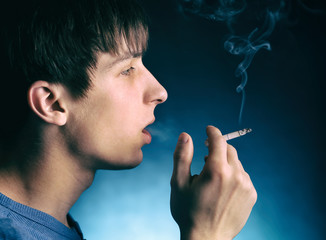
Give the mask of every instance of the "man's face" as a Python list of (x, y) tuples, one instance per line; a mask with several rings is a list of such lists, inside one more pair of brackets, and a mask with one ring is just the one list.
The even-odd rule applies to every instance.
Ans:
[(72, 103), (66, 128), (68, 132), (69, 140), (69, 144), (74, 153), (81, 155), (86, 161), (87, 166), (95, 169), (102, 168), (114, 169), (129, 168), (136, 166), (142, 161), (143, 155), (141, 149), (143, 145), (151, 143), (151, 135), (144, 129), (155, 120), (154, 115), (154, 110), (158, 103), (163, 103), (167, 98), (167, 92), (144, 66), (141, 57), (135, 57), (128, 55), (115, 57), (107, 53), (101, 53), (98, 58), (97, 67), (91, 74), (92, 84), (93, 86), (87, 94), (87, 97)]

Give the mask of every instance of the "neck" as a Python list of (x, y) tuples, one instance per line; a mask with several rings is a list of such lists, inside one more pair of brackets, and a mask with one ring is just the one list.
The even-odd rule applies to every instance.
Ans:
[(18, 144), (16, 149), (14, 149), (14, 153), (7, 157), (5, 166), (0, 166), (0, 192), (17, 202), (44, 212), (52, 216), (64, 224), (69, 227), (67, 221), (67, 215), (70, 209), (80, 196), (93, 182), (95, 171), (83, 167), (79, 159), (74, 158), (69, 152), (63, 142), (58, 138), (50, 141), (41, 141), (42, 143), (35, 152), (35, 146), (32, 146), (24, 141), (25, 145)]

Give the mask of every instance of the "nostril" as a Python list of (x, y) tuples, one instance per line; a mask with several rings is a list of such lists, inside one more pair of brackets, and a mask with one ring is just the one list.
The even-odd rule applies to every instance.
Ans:
[(161, 97), (155, 99), (150, 102), (157, 104), (160, 104), (165, 102), (167, 98), (167, 94), (165, 93), (164, 92), (161, 96)]

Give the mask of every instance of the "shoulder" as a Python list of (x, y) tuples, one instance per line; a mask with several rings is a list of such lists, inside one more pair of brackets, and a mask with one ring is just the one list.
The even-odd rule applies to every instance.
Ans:
[(11, 240), (23, 240), (23, 236), (24, 236), (20, 229), (18, 225), (14, 223), (11, 219), (7, 218), (0, 218), (0, 239)]

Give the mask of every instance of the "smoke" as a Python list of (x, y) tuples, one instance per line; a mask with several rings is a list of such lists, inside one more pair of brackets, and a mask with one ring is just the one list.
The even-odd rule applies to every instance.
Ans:
[(157, 138), (160, 143), (167, 143), (176, 138), (177, 138), (179, 133), (178, 132), (177, 124), (174, 119), (170, 118), (163, 121), (162, 120), (160, 121), (155, 122), (155, 124), (151, 125), (148, 127), (147, 128), (153, 137)]
[(259, 15), (256, 11), (252, 11), (252, 14), (257, 14), (257, 16), (264, 15), (263, 20), (259, 27), (255, 27), (249, 34), (243, 35), (237, 35), (234, 26), (238, 23), (237, 18), (242, 14), (243, 14), (248, 7), (248, 2), (244, 0), (179, 0), (179, 9), (186, 13), (195, 14), (210, 20), (217, 21), (222, 21), (226, 23), (230, 32), (230, 35), (224, 43), (224, 48), (231, 54), (241, 56), (243, 59), (237, 67), (235, 71), (235, 76), (241, 79), (241, 83), (236, 87), (236, 92), (242, 94), (242, 98), (239, 116), (239, 123), (241, 125), (246, 96), (245, 93), (245, 89), (248, 79), (247, 70), (250, 66), (256, 53), (262, 49), (271, 50), (271, 46), (267, 38), (272, 34), (276, 23), (283, 15), (286, 5), (283, 0), (275, 1), (269, 1), (269, 5), (262, 5), (258, 7), (259, 11)]
[(195, 0), (180, 0), (180, 10), (200, 16), (211, 20), (220, 21), (228, 21), (241, 12), (245, 9), (246, 5), (246, 0), (223, 0), (215, 1)]
[(242, 118), (245, 100), (245, 87), (247, 83), (248, 79), (247, 69), (248, 69), (255, 55), (260, 49), (264, 49), (271, 50), (271, 46), (267, 39), (271, 34), (274, 30), (275, 24), (279, 17), (279, 13), (275, 13), (268, 11), (266, 17), (265, 22), (261, 30), (257, 28), (252, 31), (247, 37), (241, 37), (233, 35), (226, 40), (224, 44), (224, 48), (230, 53), (234, 55), (238, 55), (243, 56), (243, 60), (236, 69), (235, 74), (236, 77), (241, 78), (241, 83), (236, 87), (236, 92), (242, 94), (242, 98), (239, 116), (239, 125), (242, 121)]

